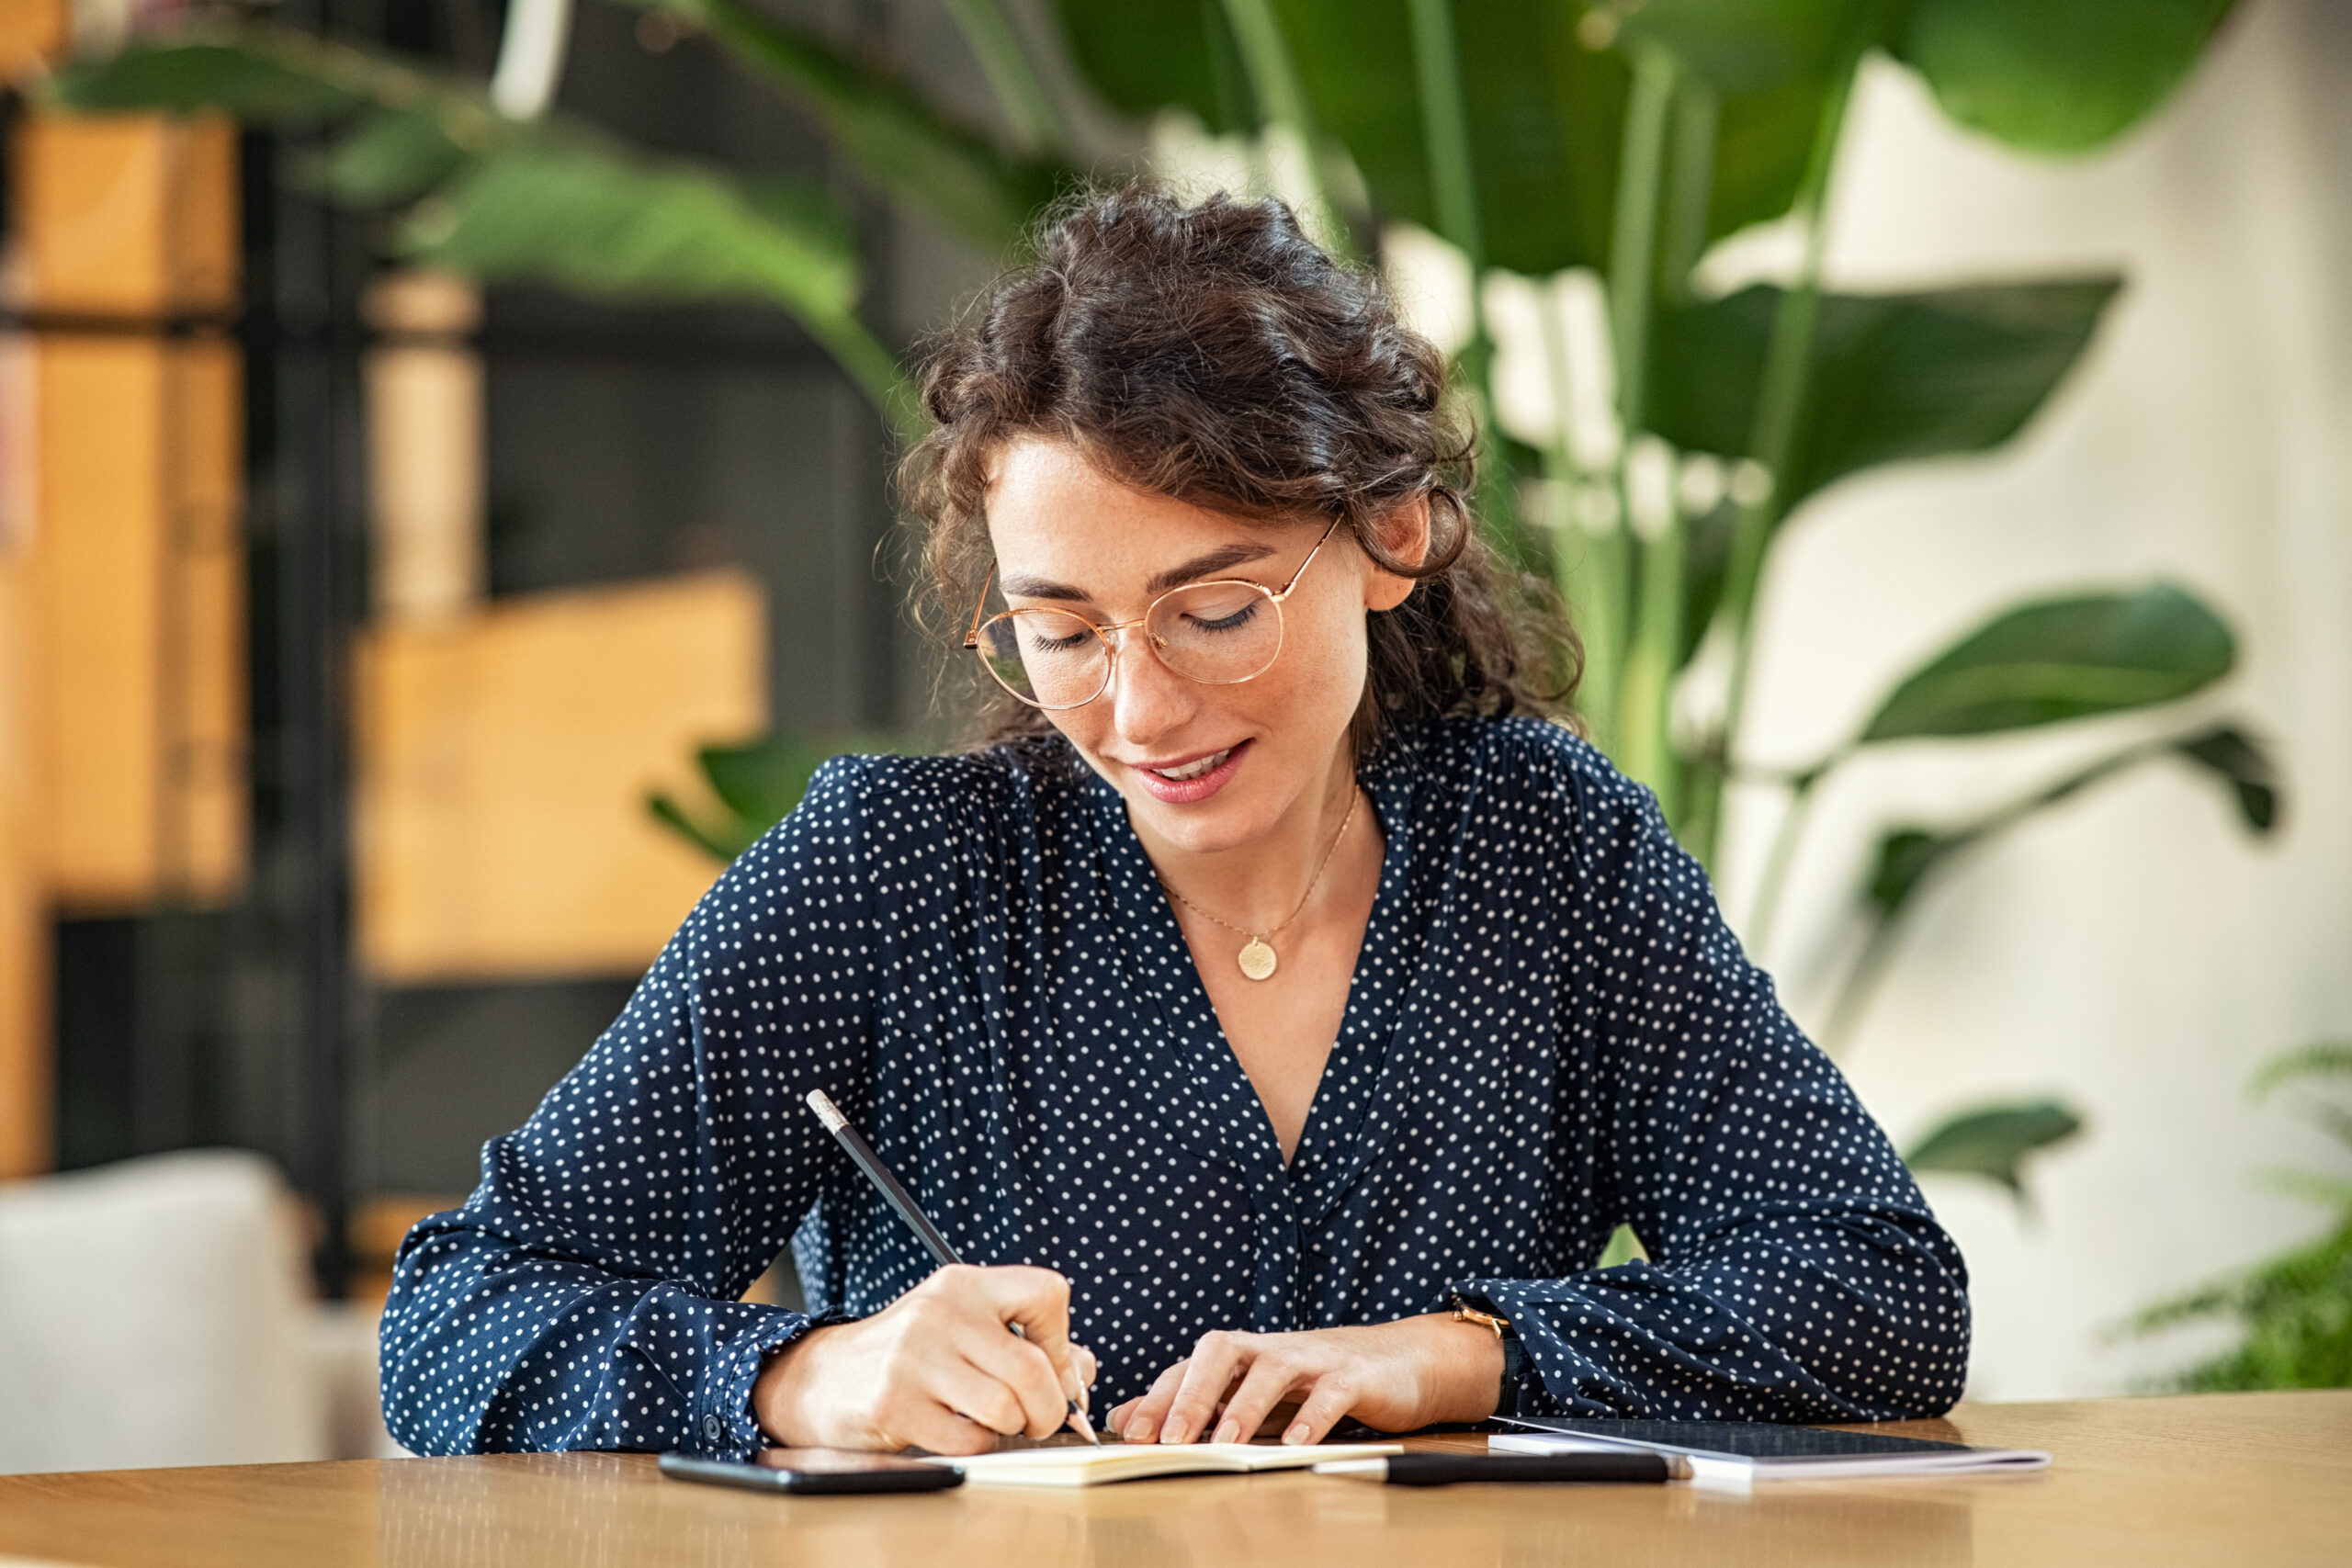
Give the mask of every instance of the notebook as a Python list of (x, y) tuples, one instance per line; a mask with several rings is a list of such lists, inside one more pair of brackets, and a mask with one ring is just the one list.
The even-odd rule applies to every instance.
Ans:
[(1239, 1443), (1203, 1443), (1178, 1445), (1106, 1443), (1102, 1446), (1077, 1445), (1040, 1447), (937, 1461), (962, 1468), (968, 1484), (1081, 1487), (1154, 1477), (1205, 1473), (1247, 1473), (1307, 1467), (1330, 1461), (1380, 1457), (1404, 1451), (1396, 1443), (1329, 1444), (1284, 1446)]
[(2050, 1466), (2052, 1455), (2039, 1450), (1979, 1449), (1965, 1445), (1881, 1434), (1765, 1423), (1506, 1418), (1530, 1431), (1493, 1436), (1488, 1446), (1498, 1451), (1544, 1454), (1584, 1450), (1645, 1450), (1683, 1455), (1691, 1461), (1696, 1483), (1743, 1487), (1763, 1480), (1837, 1479), (2037, 1471)]

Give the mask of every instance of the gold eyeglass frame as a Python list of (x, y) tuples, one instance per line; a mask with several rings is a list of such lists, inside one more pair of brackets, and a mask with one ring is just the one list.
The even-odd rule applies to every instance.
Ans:
[[(1171, 673), (1198, 684), (1223, 685), (1240, 684), (1258, 678), (1272, 668), (1286, 643), (1286, 624), (1281, 609), (1342, 520), (1333, 520), (1279, 592), (1247, 579), (1220, 578), (1177, 584), (1152, 599), (1142, 617), (1106, 626), (1097, 625), (1072, 611), (1042, 607), (1009, 608), (983, 620), (989, 587), (994, 579), (994, 566), (984, 582), (963, 647), (978, 654), (993, 680), (1022, 704), (1046, 712), (1072, 711), (1099, 699), (1114, 682), (1121, 643), (1110, 634), (1145, 626), (1162, 603), (1170, 597), (1201, 587), (1225, 585), (1244, 588), (1263, 595), (1276, 610), (1276, 646), (1264, 666), (1250, 674), (1229, 681), (1208, 681), (1176, 668), (1160, 654), (1158, 639), (1147, 633), (1146, 641), (1155, 660)], [(1074, 703), (1049, 705), (1022, 695), (993, 669), (981, 644), (981, 631), (999, 621), (1040, 615), (1063, 615), (1088, 626), (1106, 650), (1102, 683), (1090, 696)]]

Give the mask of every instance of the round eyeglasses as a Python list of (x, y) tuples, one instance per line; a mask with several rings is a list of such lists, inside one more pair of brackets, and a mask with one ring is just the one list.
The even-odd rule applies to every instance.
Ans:
[(1010, 609), (985, 619), (987, 584), (963, 646), (976, 651), (991, 676), (1019, 701), (1035, 707), (1054, 712), (1082, 706), (1099, 697), (1112, 682), (1117, 648), (1112, 635), (1140, 627), (1152, 656), (1178, 676), (1204, 684), (1238, 684), (1264, 673), (1278, 658), (1283, 640), (1283, 605), (1339, 524), (1335, 519), (1279, 592), (1245, 580), (1219, 579), (1182, 584), (1158, 596), (1137, 620), (1101, 626), (1069, 611), (1038, 607)]

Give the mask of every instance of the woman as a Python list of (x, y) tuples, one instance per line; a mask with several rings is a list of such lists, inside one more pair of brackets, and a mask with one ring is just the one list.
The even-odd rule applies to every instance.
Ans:
[[(403, 1246), (382, 1335), (391, 1429), (414, 1450), (678, 1447), (735, 1454), (769, 1442), (974, 1452), (1005, 1433), (1048, 1434), (1086, 1391), (1128, 1440), (1319, 1439), (1344, 1417), (1388, 1430), (1508, 1413), (1845, 1420), (1939, 1413), (1958, 1396), (1969, 1333), (1962, 1264), (1877, 1127), (1746, 961), (1648, 797), (1546, 713), (1535, 648), (1465, 513), (1465, 443), (1442, 407), (1442, 363), (1366, 279), (1317, 252), (1278, 203), (1181, 202), (1140, 186), (1076, 207), (933, 352), (924, 392), (936, 425), (908, 469), (935, 598), (994, 682), (998, 744), (950, 758), (843, 758), (707, 894), (612, 1027), (523, 1128), (487, 1145), (482, 1184), (462, 1210), (422, 1223)], [(801, 1103), (817, 1088), (842, 1105), (973, 1266), (938, 1270)], [(813, 1315), (735, 1299), (789, 1242)], [(1653, 1261), (1592, 1267), (1620, 1222), (1643, 1237)]]

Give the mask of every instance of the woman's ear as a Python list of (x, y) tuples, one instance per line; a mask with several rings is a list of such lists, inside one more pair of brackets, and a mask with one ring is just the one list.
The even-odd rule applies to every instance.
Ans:
[[(1386, 554), (1392, 558), (1418, 567), (1427, 558), (1430, 546), (1430, 509), (1427, 495), (1420, 495), (1396, 505), (1371, 525)], [(1394, 609), (1408, 597), (1418, 580), (1384, 570), (1375, 562), (1369, 562), (1364, 596), (1367, 610), (1385, 611)]]

